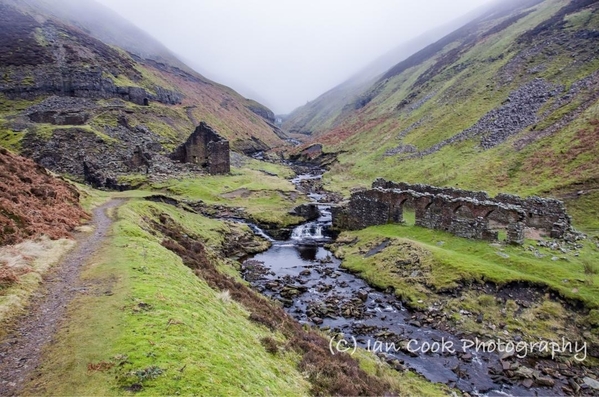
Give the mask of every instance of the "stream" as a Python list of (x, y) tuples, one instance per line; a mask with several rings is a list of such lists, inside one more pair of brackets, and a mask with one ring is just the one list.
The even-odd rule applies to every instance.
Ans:
[[(242, 266), (243, 277), (257, 290), (263, 294), (281, 302), (288, 313), (302, 323), (343, 335), (343, 341), (336, 340), (331, 343), (332, 354), (336, 349), (351, 352), (355, 344), (378, 354), (398, 370), (411, 370), (420, 374), (430, 381), (442, 383), (474, 395), (497, 396), (515, 395), (519, 396), (556, 394), (554, 389), (527, 388), (511, 384), (510, 380), (502, 376), (503, 368), (499, 353), (490, 353), (469, 345), (476, 340), (462, 340), (459, 336), (421, 324), (415, 314), (404, 307), (395, 294), (377, 290), (369, 286), (364, 280), (340, 267), (341, 261), (335, 258), (332, 253), (322, 246), (331, 240), (326, 231), (331, 224), (330, 206), (318, 204), (320, 216), (317, 220), (297, 226), (288, 241), (272, 241), (271, 248), (245, 261)], [(294, 183), (311, 178), (320, 178), (318, 174), (297, 176)], [(313, 193), (309, 196), (315, 202), (319, 201), (320, 195)]]

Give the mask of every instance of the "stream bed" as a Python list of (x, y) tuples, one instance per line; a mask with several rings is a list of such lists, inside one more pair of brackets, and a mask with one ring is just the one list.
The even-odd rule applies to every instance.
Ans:
[[(379, 291), (369, 286), (364, 280), (340, 267), (341, 261), (335, 258), (323, 245), (332, 240), (325, 231), (331, 224), (330, 206), (318, 204), (320, 216), (317, 220), (300, 225), (294, 229), (290, 241), (272, 241), (271, 248), (242, 263), (242, 275), (257, 290), (265, 295), (281, 302), (287, 312), (299, 322), (331, 331), (331, 335), (338, 335), (337, 339), (331, 340), (331, 354), (341, 351), (351, 352), (356, 345), (377, 353), (398, 370), (413, 370), (433, 382), (438, 382), (474, 395), (500, 396), (511, 395), (523, 396), (562, 394), (551, 388), (527, 388), (514, 383), (503, 375), (506, 363), (500, 353), (487, 351), (476, 344), (481, 341), (468, 339), (421, 323), (415, 313), (405, 308), (393, 292)], [(302, 175), (295, 179), (294, 183), (309, 178), (317, 178), (319, 175)], [(316, 202), (320, 196), (314, 192), (310, 197)]]

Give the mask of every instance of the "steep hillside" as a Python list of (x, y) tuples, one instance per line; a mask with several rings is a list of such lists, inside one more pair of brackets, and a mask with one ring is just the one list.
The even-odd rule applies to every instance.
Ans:
[[(229, 140), (234, 150), (248, 152), (275, 147), (283, 143), (273, 123), (274, 115), (264, 106), (242, 97), (229, 88), (210, 81), (198, 74), (163, 61), (157, 56), (145, 58), (101, 41), (69, 22), (24, 3), (13, 6), (11, 0), (0, 1), (0, 43), (5, 49), (0, 56), (0, 141), (2, 145), (21, 152), (50, 169), (84, 179), (87, 174), (108, 171), (119, 174), (142, 172), (139, 157), (152, 157), (155, 163), (164, 167), (158, 171), (166, 173), (173, 167), (165, 157), (192, 133), (200, 121), (204, 121)], [(124, 24), (120, 19), (113, 29)]]
[(390, 68), (425, 47), (433, 43), (487, 11), (487, 6), (425, 33), (398, 46), (372, 62), (343, 83), (333, 88), (307, 104), (296, 109), (285, 118), (282, 129), (292, 134), (317, 135), (341, 123), (345, 116), (349, 115), (355, 108), (357, 98), (366, 91)]
[(145, 59), (151, 59), (176, 66), (187, 71), (192, 71), (167, 48), (148, 34), (135, 26), (112, 10), (94, 1), (84, 0), (4, 0), (4, 2), (27, 12), (37, 15), (41, 14), (52, 17), (79, 28), (93, 37), (109, 45), (114, 45)]
[(599, 117), (598, 89), (599, 79), (599, 3), (589, 0), (533, 0), (525, 2), (503, 2), (500, 7), (449, 35), (392, 68), (354, 103), (354, 109), (341, 123), (316, 140), (328, 151), (343, 152), (327, 177), (338, 189), (347, 189), (358, 184), (369, 185), (377, 175), (391, 179), (488, 190), (493, 193), (503, 191), (521, 194), (548, 194), (577, 199), (570, 203), (579, 224), (588, 228), (598, 228), (595, 210), (586, 204), (596, 198), (599, 175), (598, 153)]

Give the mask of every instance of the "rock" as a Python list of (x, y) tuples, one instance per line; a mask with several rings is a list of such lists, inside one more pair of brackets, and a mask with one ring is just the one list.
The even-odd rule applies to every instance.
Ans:
[(289, 307), (293, 305), (293, 300), (282, 297), (278, 298), (278, 299), (284, 306)]
[(320, 214), (319, 210), (317, 205), (312, 203), (308, 204), (303, 204), (294, 208), (290, 213), (290, 214), (302, 217), (308, 221), (313, 221), (319, 218)]
[(321, 325), (323, 323), (323, 319), (319, 317), (315, 317), (311, 319), (312, 322), (317, 325)]
[[(500, 360), (502, 360), (502, 361), (513, 356), (515, 353), (514, 349), (511, 350), (502, 352), (500, 356)], [(505, 362), (504, 364), (506, 364)], [(507, 364), (509, 364), (508, 362)]]
[(568, 379), (568, 383), (571, 389), (576, 393), (582, 388), (580, 386), (574, 379), (570, 378)]
[(533, 384), (533, 380), (531, 379), (524, 379), (521, 384), (525, 387), (527, 388), (531, 388)]
[(357, 293), (357, 297), (362, 301), (365, 302), (367, 300), (368, 296), (368, 292), (363, 290), (359, 290)]
[(555, 381), (552, 379), (548, 377), (538, 377), (535, 382), (538, 386), (543, 387), (547, 387), (551, 388), (555, 385)]
[(299, 294), (299, 291), (296, 289), (291, 288), (287, 287), (284, 287), (282, 291), (280, 292), (281, 296), (288, 298), (291, 298)]
[(532, 379), (534, 371), (532, 369), (522, 366), (521, 366), (515, 371), (515, 375), (521, 378)]
[(599, 381), (589, 377), (585, 377), (584, 379), (583, 377), (583, 382), (591, 388), (596, 389), (594, 390), (599, 390)]

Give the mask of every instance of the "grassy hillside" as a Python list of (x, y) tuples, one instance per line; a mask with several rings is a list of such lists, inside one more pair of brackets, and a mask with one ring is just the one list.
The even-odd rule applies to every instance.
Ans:
[[(341, 151), (338, 162), (324, 178), (334, 187), (345, 191), (356, 185), (368, 186), (377, 177), (474, 189), (485, 189), (493, 193), (503, 191), (525, 195), (540, 194), (576, 199), (571, 205), (579, 225), (592, 227), (589, 218), (593, 209), (580, 204), (595, 192), (599, 170), (596, 162), (599, 110), (597, 92), (599, 60), (595, 43), (599, 20), (598, 4), (592, 1), (546, 0), (541, 2), (511, 4), (512, 9), (504, 9), (473, 22), (393, 68), (355, 103), (357, 108), (344, 121), (316, 140), (325, 144), (325, 151)], [(570, 195), (581, 190), (582, 195)]]
[(284, 118), (282, 129), (293, 134), (318, 135), (340, 124), (346, 115), (350, 114), (359, 104), (359, 97), (390, 68), (406, 59), (415, 53), (433, 43), (469, 22), (480, 14), (484, 14), (487, 8), (481, 8), (469, 14), (438, 27), (408, 41), (402, 43), (366, 66), (343, 83), (333, 88), (307, 104), (296, 109)]

